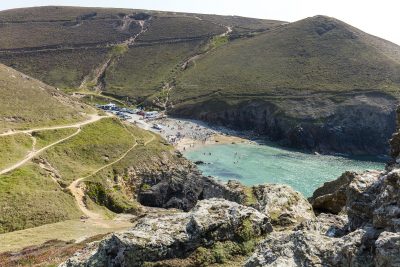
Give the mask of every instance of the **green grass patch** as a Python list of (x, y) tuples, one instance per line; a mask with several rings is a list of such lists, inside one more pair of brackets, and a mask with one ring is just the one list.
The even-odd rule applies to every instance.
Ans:
[[(131, 197), (129, 200), (128, 195), (129, 194), (125, 194), (121, 187), (117, 186), (113, 186), (106, 183), (106, 180), (99, 180), (101, 176), (97, 175), (95, 179), (88, 179), (85, 183), (87, 190), (86, 192), (89, 198), (95, 203), (101, 206), (105, 207), (111, 211), (117, 213), (131, 213), (133, 214), (139, 212), (140, 206), (138, 202)], [(133, 195), (134, 190), (130, 189), (126, 190)], [(95, 180), (98, 180), (96, 183)]]
[(136, 99), (145, 98), (160, 91), (163, 87), (165, 82), (169, 82), (175, 78), (176, 72), (180, 70), (181, 66), (186, 59), (201, 49), (202, 41), (196, 41), (196, 42), (164, 44), (160, 44), (149, 46), (136, 46), (132, 47), (117, 61), (110, 66), (105, 75), (106, 85), (105, 93), (122, 96), (128, 96)]
[(74, 137), (46, 151), (42, 156), (47, 159), (50, 164), (59, 171), (64, 183), (68, 184), (77, 179), (90, 174), (105, 165), (117, 159), (131, 147), (135, 143), (135, 139), (126, 129), (119, 120), (110, 118), (111, 119), (103, 119), (97, 122), (83, 127), (82, 132)]
[(23, 159), (32, 148), (32, 140), (29, 135), (23, 134), (14, 134), (16, 135), (4, 136), (0, 136), (0, 170), (5, 168)]
[(50, 130), (34, 132), (33, 131), (32, 136), (36, 138), (36, 144), (35, 148), (38, 150), (46, 146), (56, 142), (71, 135), (77, 131), (77, 129), (73, 128), (69, 128), (65, 129), (62, 129)]
[(122, 44), (121, 44), (114, 46), (111, 50), (110, 55), (113, 56), (120, 56), (127, 52), (129, 48), (128, 45)]
[(67, 124), (73, 122), (82, 121), (85, 119), (80, 112), (92, 112), (93, 110), (79, 102), (75, 102), (62, 93), (47, 85), (22, 74), (1, 64), (0, 66), (0, 132), (10, 129), (21, 129), (35, 127), (40, 127)]
[(77, 206), (73, 197), (65, 192), (35, 164), (28, 164), (20, 168), (0, 177), (0, 233), (2, 233), (24, 229), (65, 220), (78, 218), (81, 214)]
[(80, 85), (86, 76), (102, 62), (106, 59), (110, 49), (106, 48), (97, 48), (95, 49), (84, 49), (66, 50), (39, 52), (35, 52), (20, 54), (0, 54), (0, 61), (5, 64), (26, 74), (36, 78), (50, 85), (60, 88), (65, 89), (66, 92), (71, 91), (75, 91)]

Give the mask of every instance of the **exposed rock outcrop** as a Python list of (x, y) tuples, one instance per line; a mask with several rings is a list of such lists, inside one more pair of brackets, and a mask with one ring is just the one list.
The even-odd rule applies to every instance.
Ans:
[(198, 200), (213, 198), (222, 198), (240, 203), (243, 203), (243, 197), (241, 192), (229, 186), (232, 184), (225, 185), (209, 177), (203, 176), (196, 166), (185, 159), (181, 159), (179, 163), (165, 164), (158, 169), (148, 169), (137, 172), (136, 176), (139, 176), (142, 183), (138, 192), (138, 199), (140, 203), (146, 206), (166, 208), (178, 208), (187, 211), (194, 207)]
[(348, 221), (347, 216), (322, 213), (313, 219), (307, 220), (302, 222), (293, 229), (295, 230), (314, 231), (318, 232), (322, 235), (333, 237), (339, 237), (343, 236), (348, 233), (347, 227), (348, 225)]
[(375, 261), (377, 267), (394, 266), (400, 266), (400, 234), (391, 232), (382, 232), (379, 236), (375, 243), (376, 250), (376, 254)]
[(290, 187), (286, 185), (272, 184), (265, 185), (260, 185), (253, 188), (253, 193), (257, 202), (254, 206), (261, 212), (267, 215), (271, 218), (271, 223), (278, 226), (290, 226), (301, 222), (307, 220), (315, 218), (314, 213), (310, 204), (301, 194), (295, 191)]
[(186, 256), (197, 248), (210, 246), (215, 242), (228, 240), (238, 242), (243, 242), (256, 237), (261, 236), (272, 231), (272, 227), (267, 216), (264, 215), (252, 208), (235, 203), (220, 199), (201, 200), (189, 213), (181, 212), (154, 216), (149, 215), (139, 220), (131, 230), (118, 234), (114, 234), (101, 242), (98, 248), (90, 248), (83, 253), (77, 254), (62, 265), (63, 267), (82, 266), (142, 266), (144, 262), (151, 262), (174, 258), (181, 258)]
[(324, 153), (368, 154), (372, 155), (385, 154), (389, 151), (388, 141), (396, 129), (396, 108), (398, 101), (391, 96), (380, 92), (362, 93), (351, 93), (333, 97), (323, 94), (292, 91), (290, 99), (275, 99), (276, 96), (260, 96), (255, 99), (250, 99), (246, 101), (237, 102), (237, 98), (231, 101), (237, 104), (231, 104), (228, 100), (214, 99), (194, 105), (181, 103), (172, 111), (174, 115), (199, 119), (218, 125), (223, 125), (238, 130), (250, 130), (288, 147), (316, 151)]
[(364, 244), (370, 242), (377, 233), (372, 229), (361, 229), (340, 238), (331, 238), (314, 231), (275, 232), (269, 235), (259, 246), (256, 251), (248, 260), (245, 265), (246, 267), (271, 266), (283, 266), (287, 267), (310, 266), (373, 266), (373, 255), (370, 248)]
[(353, 172), (344, 172), (338, 179), (324, 183), (321, 187), (314, 191), (313, 196), (309, 199), (315, 211), (322, 212), (327, 212), (337, 214), (342, 211), (346, 204), (346, 191), (349, 184), (354, 179), (357, 174)]
[[(250, 257), (245, 266), (249, 267), (256, 266), (400, 266), (398, 256), (400, 249), (400, 169), (395, 169), (383, 172), (373, 171), (368, 171), (361, 174), (345, 173), (335, 181), (326, 184), (315, 192), (312, 201), (320, 200), (320, 207), (335, 214), (321, 214), (314, 219), (305, 221), (298, 225), (291, 231), (286, 231), (272, 234), (259, 245), (255, 253)], [(344, 215), (334, 215), (339, 212)]]

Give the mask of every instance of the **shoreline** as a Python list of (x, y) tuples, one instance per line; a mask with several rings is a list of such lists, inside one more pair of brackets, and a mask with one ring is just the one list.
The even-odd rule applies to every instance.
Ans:
[(196, 120), (175, 118), (171, 117), (167, 117), (165, 118), (157, 119), (147, 122), (150, 124), (157, 124), (162, 126), (162, 130), (158, 130), (151, 128), (150, 130), (161, 135), (164, 138), (180, 152), (185, 152), (203, 147), (203, 146), (221, 144), (249, 143), (255, 143), (250, 138), (241, 133), (222, 127), (214, 127), (204, 122)]

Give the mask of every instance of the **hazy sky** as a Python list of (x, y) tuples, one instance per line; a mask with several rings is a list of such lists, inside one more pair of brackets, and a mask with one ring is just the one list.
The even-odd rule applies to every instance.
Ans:
[(207, 0), (122, 0), (38, 0), (0, 0), (0, 10), (21, 7), (52, 5), (93, 6), (134, 8), (160, 10), (205, 13), (227, 15), (237, 15), (260, 18), (284, 20), (291, 22), (307, 17), (317, 15), (326, 15), (338, 18), (362, 30), (394, 42), (400, 45), (400, 0), (331, 0), (329, 1), (319, 0)]

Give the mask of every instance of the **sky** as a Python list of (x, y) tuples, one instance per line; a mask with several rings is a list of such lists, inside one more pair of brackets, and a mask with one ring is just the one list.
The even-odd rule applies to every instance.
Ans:
[(388, 40), (400, 45), (400, 0), (332, 0), (328, 1), (320, 0), (111, 0), (52, 0), (0, 0), (0, 10), (22, 7), (53, 5), (108, 7), (117, 7), (158, 10), (227, 15), (237, 15), (249, 17), (281, 20), (291, 22), (315, 15), (325, 15), (337, 18), (366, 32)]

